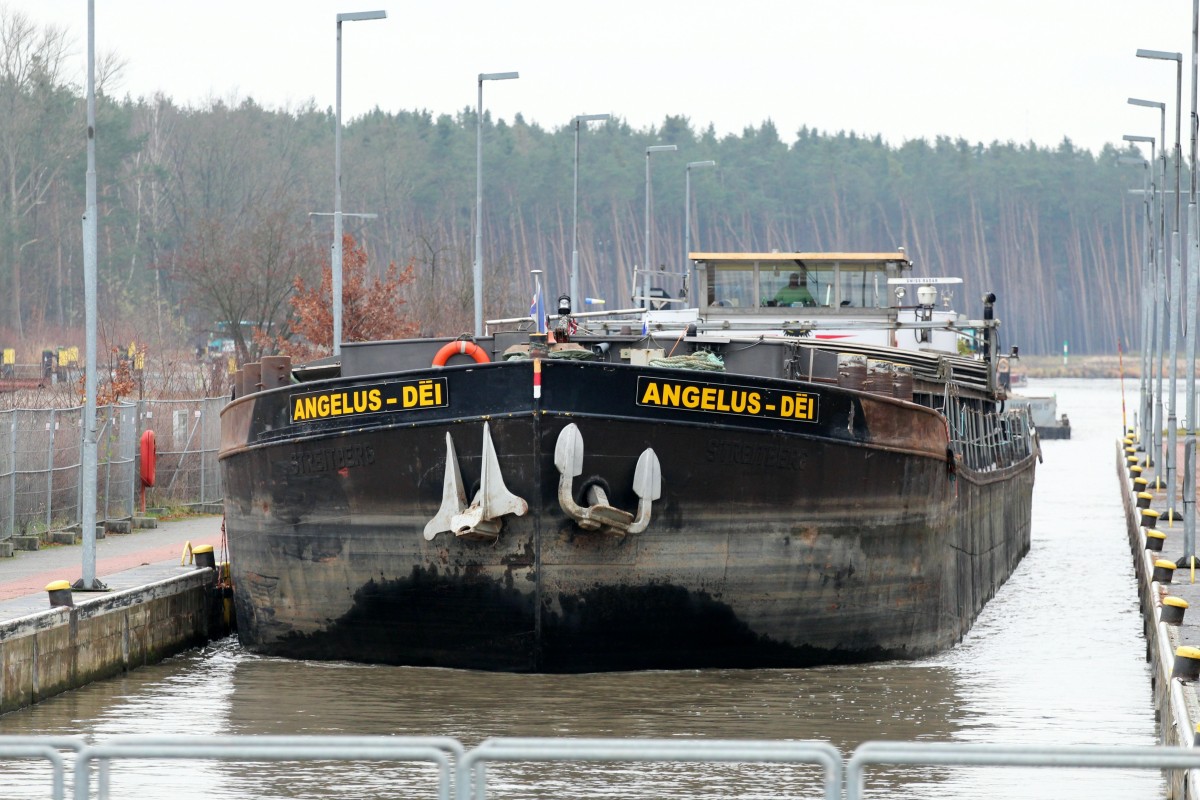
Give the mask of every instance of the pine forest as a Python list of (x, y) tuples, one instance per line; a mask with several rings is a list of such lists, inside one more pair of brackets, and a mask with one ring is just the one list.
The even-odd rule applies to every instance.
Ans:
[[(920, 275), (963, 277), (958, 309), (978, 317), (981, 294), (996, 292), (1004, 348), (1018, 344), (1023, 353), (1107, 353), (1138, 348), (1140, 267), (1146, 239), (1144, 189), (1162, 168), (1127, 164), (1132, 153), (1110, 145), (1097, 155), (1064, 140), (1056, 147), (939, 138), (890, 144), (869, 133), (777, 130), (770, 120), (747, 125), (740, 135), (722, 135), (674, 116), (648, 130), (633, 129), (612, 109), (612, 119), (579, 130), (578, 193), (574, 193), (576, 131), (564, 106), (562, 124), (552, 128), (485, 115), (482, 124), (483, 196), (481, 230), (485, 318), (519, 316), (528, 310), (532, 269), (541, 269), (550, 299), (566, 290), (576, 229), (582, 293), (618, 308), (629, 306), (632, 275), (650, 244), (652, 266), (676, 271), (686, 265), (684, 221), (690, 218), (692, 251), (906, 251)], [(289, 330), (296, 279), (318, 286), (331, 257), (335, 122), (332, 108), (267, 109), (248, 97), (182, 108), (169, 99), (108, 96), (101, 68), (96, 117), (101, 328), (112, 341), (144, 340), (166, 348), (197, 347), (221, 321), (256, 327), (268, 336), (238, 332), (240, 357), (254, 360)], [(0, 345), (33, 354), (48, 346), (79, 343), (83, 324), (82, 215), (86, 165), (84, 91), (62, 80), (63, 39), (28, 26), (0, 70)], [(376, 276), (412, 266), (411, 280), (385, 284), (403, 293), (404, 313), (416, 336), (455, 334), (472, 330), (477, 114), (466, 105), (457, 115), (378, 111), (344, 121), (341, 148), (343, 209), (348, 213), (345, 231), (367, 254), (367, 271)], [(651, 230), (644, 225), (646, 146), (665, 144), (679, 150), (653, 154)], [(685, 172), (685, 164), (706, 160), (717, 166)], [(689, 177), (691, 208), (685, 213), (685, 177)]]

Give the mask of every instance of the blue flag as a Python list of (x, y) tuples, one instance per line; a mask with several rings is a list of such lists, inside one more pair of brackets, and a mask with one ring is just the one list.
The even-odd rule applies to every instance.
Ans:
[(546, 320), (544, 306), (544, 300), (539, 276), (535, 273), (535, 289), (530, 308), (530, 316), (534, 319), (538, 333), (546, 333)]

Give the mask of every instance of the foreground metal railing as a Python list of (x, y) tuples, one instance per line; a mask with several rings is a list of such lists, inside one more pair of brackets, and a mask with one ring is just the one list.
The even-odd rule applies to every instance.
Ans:
[(74, 800), (89, 800), (90, 768), (94, 760), (98, 766), (98, 799), (108, 800), (111, 762), (122, 759), (160, 759), (183, 760), (208, 759), (243, 762), (346, 761), (413, 761), (434, 763), (438, 770), (437, 793), (438, 800), (450, 800), (452, 788), (451, 779), (454, 763), (463, 761), (464, 747), (456, 740), (445, 737), (335, 736), (235, 736), (213, 737), (178, 736), (121, 736), (103, 744), (84, 746), (77, 755), (74, 767)]
[(12, 759), (44, 759), (51, 767), (51, 798), (66, 800), (66, 773), (73, 773), (73, 800), (109, 800), (110, 774), (117, 762), (129, 760), (214, 760), (226, 762), (300, 762), (327, 761), (418, 762), (436, 767), (436, 785), (429, 788), (441, 800), (484, 800), (488, 795), (487, 764), (499, 762), (640, 762), (784, 764), (812, 766), (820, 770), (826, 800), (861, 800), (868, 767), (884, 765), (1097, 768), (1200, 770), (1200, 749), (1157, 746), (1023, 746), (920, 742), (868, 742), (859, 746), (847, 760), (828, 742), (763, 740), (490, 738), (468, 751), (457, 739), (444, 737), (362, 736), (171, 736), (121, 736), (91, 745), (81, 737), (38, 737), (0, 736), (0, 763)]
[(983, 744), (892, 742), (866, 742), (859, 746), (845, 764), (845, 800), (860, 800), (863, 796), (865, 767), (873, 765), (967, 766), (1168, 769), (1200, 769), (1200, 749), (1157, 746), (1019, 746)]
[(841, 795), (842, 758), (838, 750), (826, 742), (745, 740), (685, 740), (512, 738), (492, 738), (471, 749), (459, 763), (457, 771), (458, 800), (484, 800), (487, 796), (486, 763), (496, 761), (523, 762), (570, 761), (795, 763), (816, 764), (824, 769), (824, 796), (829, 800), (838, 800)]

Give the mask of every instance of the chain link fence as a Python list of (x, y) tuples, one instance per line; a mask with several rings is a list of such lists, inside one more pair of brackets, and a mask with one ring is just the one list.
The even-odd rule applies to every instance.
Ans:
[[(220, 438), (218, 413), (226, 401), (225, 397), (187, 400), (148, 400), (97, 407), (97, 522), (130, 519), (147, 508), (186, 508), (204, 511), (218, 510), (224, 494), (217, 458)], [(45, 540), (54, 532), (78, 530), (82, 517), (82, 406), (63, 409), (14, 409), (0, 412), (0, 542), (16, 536), (37, 536)], [(143, 488), (141, 477), (141, 441), (151, 430), (157, 455), (153, 486)]]

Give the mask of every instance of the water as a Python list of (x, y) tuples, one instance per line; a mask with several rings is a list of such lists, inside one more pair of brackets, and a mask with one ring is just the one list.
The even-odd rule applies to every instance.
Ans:
[[(1035, 491), (1032, 550), (957, 648), (924, 661), (795, 670), (659, 672), (557, 676), (516, 675), (279, 660), (250, 655), (228, 640), (0, 717), (0, 734), (86, 734), (97, 741), (121, 734), (384, 734), (452, 736), (470, 747), (490, 736), (524, 736), (817, 739), (830, 742), (848, 756), (862, 741), (883, 739), (1018, 744), (1151, 745), (1157, 741), (1137, 596), (1115, 471), (1115, 441), (1122, 428), (1120, 384), (1116, 381), (1030, 381), (1026, 394), (1054, 393), (1072, 421), (1072, 440), (1046, 442)], [(132, 761), (113, 766), (113, 798), (146, 795), (194, 798), (433, 797), (434, 771), (423, 766), (364, 764), (235, 764)], [(489, 768), (490, 797), (750, 798), (818, 795), (814, 769), (749, 765), (499, 765)], [(908, 767), (870, 771), (869, 797), (1145, 798), (1165, 795), (1160, 775), (1150, 771)], [(0, 782), (5, 797), (46, 797), (48, 769), (32, 762), (0, 762)], [(1125, 405), (1133, 414), (1137, 385), (1129, 382)]]

